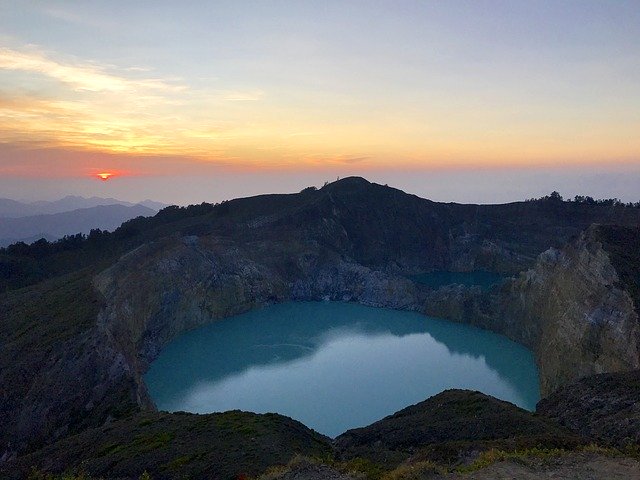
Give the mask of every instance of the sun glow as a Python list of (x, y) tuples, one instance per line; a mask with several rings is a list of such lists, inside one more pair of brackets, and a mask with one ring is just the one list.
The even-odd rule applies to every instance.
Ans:
[[(479, 94), (472, 83), (456, 83), (449, 90), (438, 84), (408, 83), (406, 89), (388, 79), (370, 85), (371, 89), (361, 89), (359, 76), (337, 90), (271, 85), (268, 78), (245, 85), (236, 79), (203, 81), (197, 77), (176, 78), (135, 66), (120, 66), (72, 57), (33, 46), (17, 49), (0, 46), (0, 76), (9, 82), (0, 89), (0, 152), (4, 145), (13, 152), (11, 158), (0, 153), (0, 174), (42, 175), (43, 168), (32, 166), (33, 150), (57, 157), (71, 174), (87, 173), (104, 181), (123, 174), (119, 171), (102, 172), (101, 164), (164, 175), (201, 171), (204, 165), (247, 170), (339, 169), (365, 171), (390, 168), (429, 169), (515, 167), (625, 163), (637, 165), (640, 140), (635, 103), (627, 101), (614, 102), (605, 95), (574, 105), (576, 93), (569, 81), (566, 103), (557, 104), (555, 90), (534, 100), (518, 82)], [(636, 82), (622, 93), (635, 100), (637, 96)], [(589, 92), (610, 89), (596, 82)], [(82, 160), (70, 161), (79, 151)], [(29, 89), (20, 87), (28, 79)], [(529, 88), (538, 93), (537, 84)]]
[(98, 173), (95, 175), (103, 181), (106, 181), (113, 177), (114, 175), (113, 173), (103, 172), (99, 173)]

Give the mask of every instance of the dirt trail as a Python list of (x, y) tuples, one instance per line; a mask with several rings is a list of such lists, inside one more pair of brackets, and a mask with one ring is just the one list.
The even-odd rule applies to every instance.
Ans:
[(609, 457), (601, 455), (580, 453), (544, 460), (529, 460), (525, 462), (504, 461), (496, 463), (476, 472), (468, 474), (454, 474), (432, 477), (434, 480), (438, 478), (449, 480), (505, 480), (509, 479), (528, 480), (557, 480), (561, 479), (582, 480), (640, 480), (640, 462), (631, 458)]
[[(573, 453), (557, 457), (542, 459), (534, 458), (517, 461), (511, 460), (497, 462), (483, 469), (469, 473), (453, 473), (442, 475), (429, 472), (412, 471), (403, 476), (393, 476), (394, 480), (550, 480), (640, 480), (640, 462), (632, 458), (618, 457), (612, 457), (594, 453)], [(269, 480), (351, 480), (364, 478), (359, 476), (350, 477), (325, 465), (302, 464), (294, 467), (289, 471), (280, 475), (271, 476)]]

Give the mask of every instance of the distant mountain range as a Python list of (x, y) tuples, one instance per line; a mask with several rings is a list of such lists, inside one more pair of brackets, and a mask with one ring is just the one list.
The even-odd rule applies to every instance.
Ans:
[(0, 218), (15, 218), (38, 215), (56, 214), (74, 210), (90, 208), (98, 206), (115, 205), (120, 205), (130, 207), (137, 205), (141, 205), (157, 211), (169, 205), (150, 200), (146, 200), (136, 203), (127, 202), (112, 198), (92, 197), (88, 198), (70, 195), (58, 200), (50, 201), (23, 202), (4, 198), (0, 198)]
[(0, 199), (0, 247), (4, 247), (19, 241), (31, 243), (42, 238), (52, 241), (67, 235), (82, 233), (88, 234), (91, 229), (113, 230), (127, 220), (140, 216), (152, 216), (167, 205), (149, 200), (135, 204), (111, 198), (68, 196), (56, 201), (41, 201), (30, 203), (21, 202), (9, 199)]

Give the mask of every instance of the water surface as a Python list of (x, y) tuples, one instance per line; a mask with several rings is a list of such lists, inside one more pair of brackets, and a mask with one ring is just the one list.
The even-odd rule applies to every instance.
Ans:
[(476, 285), (486, 289), (502, 281), (504, 276), (496, 273), (479, 270), (466, 272), (437, 271), (410, 276), (414, 281), (420, 283), (425, 284), (434, 288), (438, 288), (443, 286), (455, 284), (461, 284), (467, 286), (472, 286)]
[(501, 336), (465, 325), (448, 322), (413, 313), (335, 302), (296, 302), (271, 306), (217, 322), (181, 335), (167, 346), (153, 363), (145, 378), (149, 391), (160, 410), (203, 413), (239, 409), (261, 413), (276, 412), (296, 419), (324, 434), (334, 436), (350, 428), (363, 426), (448, 388), (464, 388), (478, 390), (532, 410), (539, 398), (537, 371), (531, 353), (523, 347)]

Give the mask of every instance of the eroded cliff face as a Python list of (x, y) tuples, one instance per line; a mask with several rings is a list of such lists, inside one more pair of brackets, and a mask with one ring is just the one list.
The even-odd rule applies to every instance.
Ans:
[(534, 353), (539, 370), (542, 396), (546, 396), (561, 386), (587, 376), (605, 372), (627, 371), (639, 368), (640, 354), (640, 323), (638, 318), (637, 307), (613, 265), (609, 253), (600, 241), (603, 227), (593, 226), (578, 236), (578, 238), (561, 249), (552, 248), (539, 255), (534, 267), (504, 281), (501, 285), (487, 292), (477, 287), (449, 286), (428, 293), (422, 311), (427, 314), (474, 325), (500, 333), (530, 348)]
[(549, 394), (560, 386), (586, 376), (600, 373), (632, 370), (640, 367), (640, 327), (633, 300), (623, 287), (609, 257), (596, 237), (596, 226), (580, 235), (578, 239), (561, 250), (551, 249), (541, 254), (534, 268), (523, 273), (506, 285), (502, 300), (501, 327), (508, 336), (532, 348), (538, 360), (543, 395)]
[(640, 444), (640, 369), (629, 372), (622, 372), (602, 374), (587, 377), (575, 383), (563, 386), (548, 397), (540, 401), (537, 406), (537, 412), (554, 420), (587, 437), (623, 448)]

